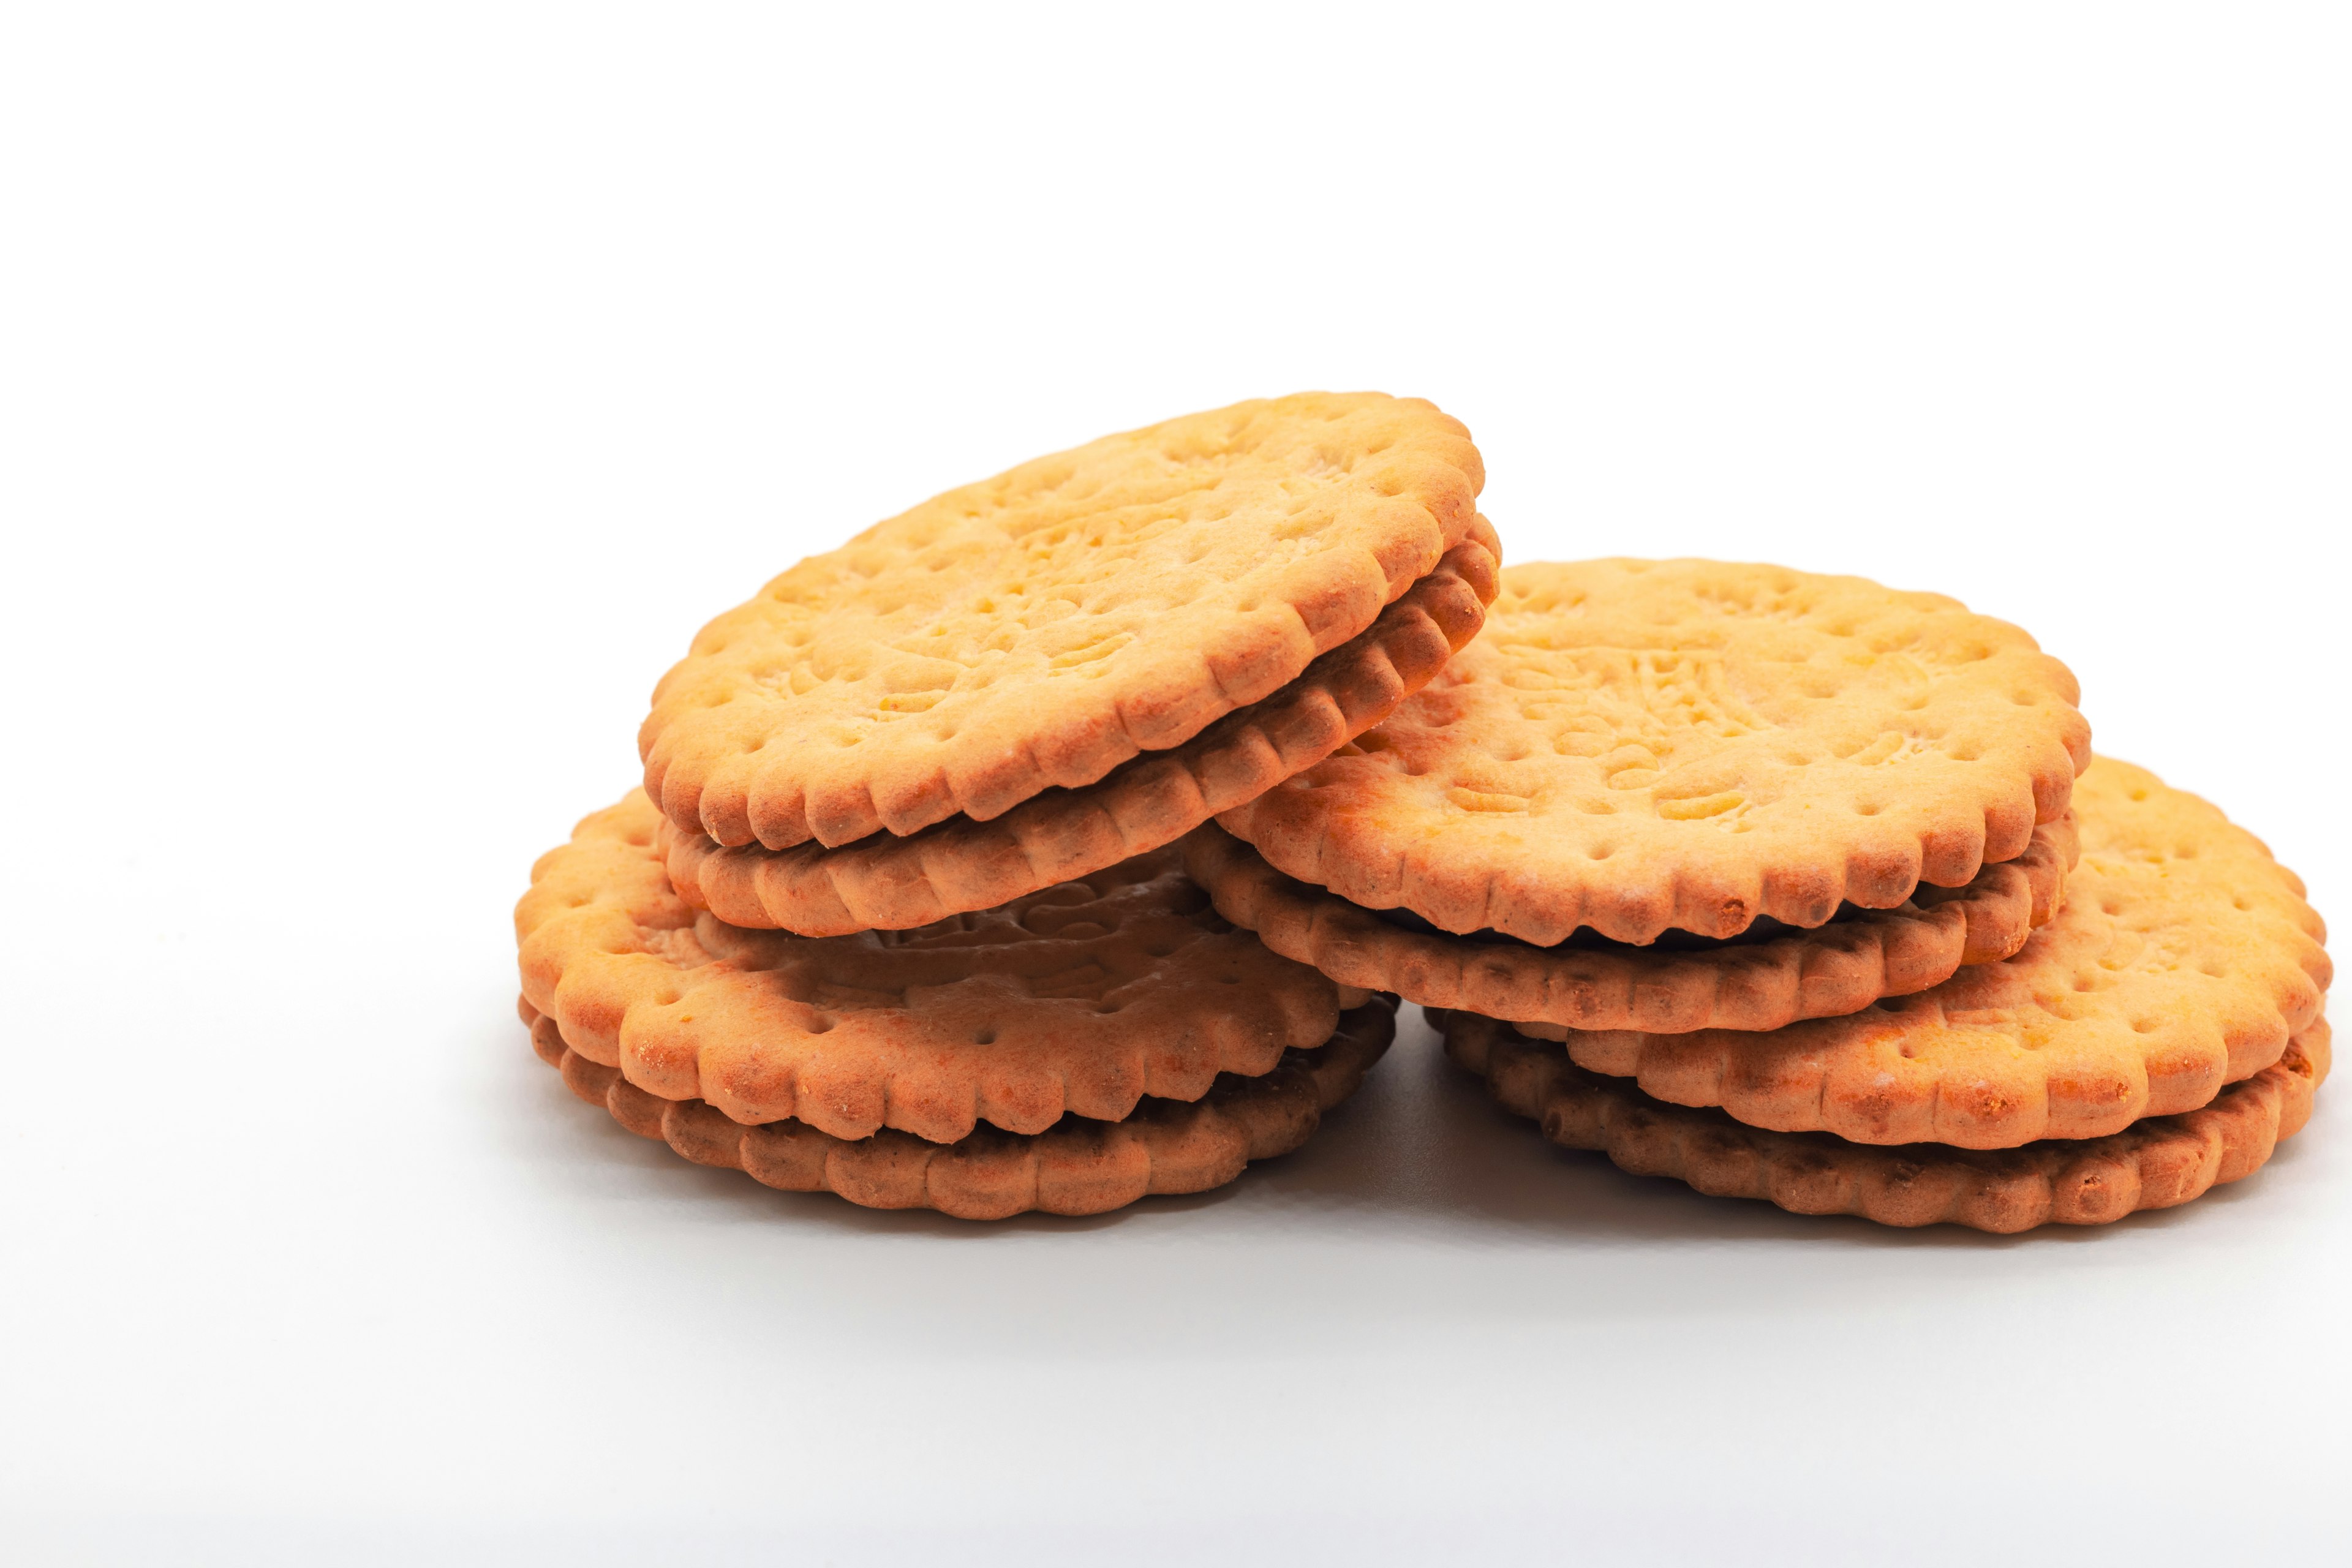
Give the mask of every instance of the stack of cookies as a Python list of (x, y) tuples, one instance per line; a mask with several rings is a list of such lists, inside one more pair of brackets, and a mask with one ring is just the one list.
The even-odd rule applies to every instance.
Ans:
[(1426, 1005), (1453, 1058), (1558, 1144), (1601, 1152), (1623, 1168), (1801, 1211), (2011, 1231), (2176, 1205), (2253, 1170), (2304, 1121), (2328, 1062), (2324, 930), (2295, 878), (2209, 805), (2091, 751), (2073, 676), (2021, 631), (1940, 597), (1766, 566), (1614, 561), (1511, 567), (1476, 504), (1483, 464), (1461, 426), (1421, 401), (1313, 394), (1202, 414), (1092, 443), (938, 497), (790, 570), (706, 627), (659, 686), (639, 737), (645, 784), (542, 859), (517, 911), (526, 1019), (541, 1056), (629, 1130), (775, 1186), (971, 1217), (1103, 1212), (1152, 1193), (1200, 1192), (1302, 1142), (1388, 1046), (1399, 997)]
[(1339, 983), (1426, 1005), (1453, 1058), (1552, 1141), (1712, 1193), (1905, 1226), (1950, 1222), (2003, 1233), (2177, 1205), (2256, 1169), (2304, 1121), (2328, 1063), (2324, 929), (2295, 877), (2213, 807), (2125, 763), (2092, 758), (2073, 676), (2021, 631), (1940, 597), (1772, 567), (1612, 561), (1511, 567), (1478, 638), (1387, 721), (1192, 836), (1186, 862), (1225, 918)]
[(1200, 1192), (1300, 1142), (1388, 1046), (1396, 1001), (1279, 954), (1219, 917), (1181, 864), (1185, 835), (1337, 752), (1433, 679), (1479, 629), (1496, 588), (1500, 545), (1475, 507), (1484, 470), (1464, 427), (1424, 402), (1317, 394), (1227, 408), (1097, 441), (940, 496), (790, 570), (705, 628), (659, 686), (639, 737), (645, 783), (541, 860), (517, 911), (525, 1022), (573, 1091), (693, 1161), (743, 1170), (769, 1185), (971, 1217), (1102, 1212), (1151, 1193)]

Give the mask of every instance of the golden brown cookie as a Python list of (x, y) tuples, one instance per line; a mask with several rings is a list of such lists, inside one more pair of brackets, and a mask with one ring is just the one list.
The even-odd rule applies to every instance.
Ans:
[(1409, 1001), (1497, 1017), (1576, 1027), (1673, 1033), (1703, 1029), (1771, 1030), (1798, 1020), (1849, 1015), (1881, 998), (1921, 991), (1950, 977), (1960, 966), (2007, 959), (2055, 914), (2078, 844), (2072, 814), (2038, 826), (2024, 856), (1983, 868), (1965, 889), (1919, 889), (1913, 900), (1890, 910), (1847, 910), (1823, 926), (1698, 945), (1636, 947), (1582, 937), (1549, 949), (1488, 933), (1466, 936), (1406, 928), (1394, 916), (1366, 910), (1275, 870), (1251, 847), (1211, 825), (1197, 830), (1186, 843), (1186, 868), (1228, 921), (1255, 931), (1276, 952), (1314, 965), (1340, 984), (1396, 992)]
[(831, 850), (813, 843), (778, 851), (755, 844), (727, 847), (665, 821), (661, 844), (673, 883), (690, 901), (735, 924), (818, 936), (926, 925), (952, 914), (982, 910), (1171, 843), (1220, 811), (1242, 803), (1323, 758), (1389, 714), (1474, 636), (1496, 591), (1500, 546), (1484, 518), (1476, 518), (1471, 533), (1360, 636), (1318, 658), (1303, 674), (1271, 696), (1221, 718), (1187, 742), (1133, 758), (1092, 785), (1045, 791), (986, 823), (958, 815), (905, 837), (881, 833)]
[(2328, 1025), (2318, 1019), (2293, 1040), (2278, 1061), (2195, 1110), (2141, 1121), (2116, 1133), (2080, 1141), (2047, 1140), (1990, 1152), (1923, 1142), (1892, 1147), (1859, 1145), (1822, 1133), (1759, 1131), (1710, 1110), (1696, 1110), (1654, 1100), (1626, 1082), (1575, 1068), (1558, 1046), (1537, 1042), (1466, 1015), (1433, 1016), (1445, 1032), (1449, 1057), (1484, 1078), (1502, 1106), (1538, 1121), (1547, 1139), (1568, 1148), (1599, 1151), (1629, 1173), (1675, 1178), (1707, 1194), (1760, 1199), (1801, 1215), (1851, 1215), (1894, 1226), (1947, 1223), (2009, 1234), (2049, 1224), (2099, 1225), (2140, 1210), (2175, 1206), (2251, 1173), (2305, 1123), (2330, 1061)]
[(1222, 1073), (1266, 1074), (1287, 1049), (1317, 1047), (1332, 1034), (1342, 993), (1313, 969), (1280, 957), (1218, 918), (1169, 849), (923, 930), (815, 940), (733, 927), (690, 908), (670, 887), (655, 846), (659, 815), (640, 791), (581, 822), (569, 844), (542, 857), (515, 912), (524, 994), (532, 1006), (555, 1017), (572, 1047), (663, 1100), (700, 1100), (746, 1125), (793, 1119), (849, 1141), (889, 1126), (940, 1143), (958, 1141), (982, 1120), (1010, 1132), (1039, 1132), (1067, 1114), (1115, 1121), (1145, 1097), (1198, 1100)]
[(1581, 1031), (1528, 1022), (1521, 1032), (1563, 1039), (1579, 1067), (1634, 1080), (1652, 1098), (1685, 1106), (1718, 1106), (1740, 1121), (1781, 1131), (1824, 1131), (1863, 1143), (1937, 1142), (1982, 1149), (2108, 1135), (2145, 1117), (2184, 1113), (2276, 1062), (2291, 1037), (2315, 1021), (2332, 973), (2322, 921), (2304, 900), (2302, 881), (2208, 802), (2166, 786), (2147, 771), (2101, 757), (2076, 784), (2074, 800), (2083, 847), (2060, 912), (2008, 961), (1965, 968), (1938, 986), (1837, 1018), (1805, 1022), (1767, 1033)]
[(888, 1130), (847, 1142), (793, 1120), (745, 1126), (698, 1100), (671, 1100), (646, 1094), (617, 1072), (568, 1049), (554, 1021), (523, 1005), (535, 1047), (580, 1098), (606, 1108), (629, 1131), (663, 1142), (696, 1163), (743, 1170), (766, 1185), (792, 1191), (831, 1191), (856, 1204), (877, 1208), (928, 1207), (961, 1219), (994, 1219), (1034, 1209), (1062, 1215), (1092, 1215), (1124, 1206), (1148, 1194), (1197, 1193), (1232, 1182), (1248, 1163), (1292, 1152), (1312, 1135), (1324, 1113), (1351, 1093), (1393, 1037), (1394, 1000), (1379, 998), (1340, 1016), (1337, 1033), (1318, 1050), (1288, 1050), (1270, 1072), (1254, 1078), (1225, 1073), (1195, 1101), (1145, 1098), (1124, 1121), (1104, 1122), (1069, 1115), (1040, 1133), (1022, 1135), (983, 1126), (946, 1145)]
[(1549, 946), (1586, 927), (1611, 940), (1647, 944), (1670, 928), (1722, 939), (1762, 916), (1799, 928), (1823, 924), (1843, 904), (1894, 909), (1924, 882), (1949, 888), (2024, 851), (2036, 823), (2056, 820), (2090, 752), (2074, 677), (2021, 630), (1942, 597), (1763, 565), (1618, 560), (1509, 567), (1482, 634), (1435, 679), (1353, 745), (1219, 819), (1281, 871), (1368, 908), (1404, 908), (1447, 932), (1489, 930)]
[(1233, 405), (1102, 439), (939, 496), (775, 578), (754, 599), (711, 622), (660, 684), (640, 736), (647, 791), (677, 826), (727, 845), (839, 845), (882, 831), (905, 835), (958, 814), (986, 821), (1047, 788), (1087, 785), (1138, 752), (1170, 748), (1298, 677), (1314, 658), (1358, 636), (1469, 532), (1484, 469), (1464, 427), (1425, 402), (1369, 394), (1310, 394)]

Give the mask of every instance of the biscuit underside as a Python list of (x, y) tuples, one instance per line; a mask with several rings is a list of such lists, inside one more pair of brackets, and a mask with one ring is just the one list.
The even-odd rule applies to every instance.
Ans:
[(1668, 930), (1728, 939), (1760, 917), (1811, 929), (1843, 904), (1895, 909), (1925, 884), (1951, 888), (2023, 851), (2034, 826), (2061, 816), (2091, 750), (2073, 675), (2018, 629), (1934, 595), (1895, 593), (1874, 584), (1720, 562), (1598, 562), (1512, 565), (1479, 637), (1429, 686), (1353, 746), (1219, 819), (1286, 874), (1367, 907), (1408, 910), (1446, 932), (1488, 930), (1548, 946), (1585, 927), (1614, 941), (1649, 944)]
[(1764, 1032), (1801, 1020), (1849, 1015), (1884, 997), (1916, 992), (1945, 981), (1961, 966), (2008, 959), (2057, 910), (2078, 842), (2071, 816), (2038, 826), (2024, 856), (1981, 869), (1970, 885), (1891, 910), (1850, 910), (1828, 924), (1744, 945), (1652, 952), (1554, 947), (1406, 930), (1376, 913), (1277, 871), (1250, 847), (1210, 824), (1186, 842), (1188, 871), (1209, 890), (1219, 912), (1286, 957), (1312, 964), (1340, 984), (1397, 992), (1408, 1001), (1523, 1022), (1549, 1022), (1582, 1029), (1636, 1029), (1666, 1034), (1712, 1028)]
[(1323, 759), (1386, 716), (1436, 673), (1476, 632), (1496, 588), (1500, 543), (1482, 517), (1472, 534), (1384, 612), (1370, 631), (1323, 656), (1281, 691), (1223, 719), (1181, 745), (1135, 758), (1094, 784), (1038, 795), (989, 822), (956, 816), (903, 838), (881, 834), (832, 850), (812, 844), (777, 851), (754, 844), (728, 847), (665, 822), (662, 839), (672, 881), (686, 897), (733, 924), (818, 936), (919, 927), (958, 913), (986, 909), (1174, 842), (1188, 831)]
[(1223, 1076), (1200, 1101), (1147, 1099), (1124, 1121), (1110, 1122), (1069, 1117), (1040, 1134), (1015, 1134), (983, 1126), (958, 1142), (942, 1145), (887, 1129), (858, 1141), (842, 1140), (794, 1121), (745, 1127), (701, 1101), (659, 1100), (567, 1047), (555, 1022), (521, 1005), (535, 1048), (579, 1098), (604, 1108), (629, 1131), (661, 1142), (696, 1163), (743, 1171), (764, 1184), (788, 1191), (829, 1191), (867, 1208), (930, 1208), (954, 1217), (986, 1221), (1033, 1210), (1071, 1215), (1106, 1213), (1151, 1194), (1198, 1193), (1230, 1183), (1250, 1163), (1292, 1152), (1313, 1135), (1323, 1114), (1352, 1092), (1394, 1037), (1394, 999), (1378, 998), (1340, 1016), (1339, 1031), (1320, 1048), (1290, 1051), (1264, 1077)]
[(1483, 1079), (1501, 1106), (1539, 1122), (1544, 1137), (1564, 1147), (1601, 1152), (1628, 1173), (1675, 1178), (1709, 1195), (1760, 1199), (1799, 1215), (1847, 1215), (1897, 1227), (1947, 1223), (2007, 1235), (2050, 1224), (2085, 1226), (2110, 1223), (2136, 1211), (2178, 1206), (2261, 1168), (2282, 1141), (2303, 1128), (2330, 1063), (2330, 1029), (2324, 1019), (2296, 1037), (2281, 1060), (2194, 1111), (2145, 1120), (2117, 1133), (2083, 1141), (2051, 1140), (1992, 1152), (1923, 1144), (1885, 1147), (1853, 1144), (1825, 1133), (1772, 1133), (1713, 1112), (1654, 1101), (1626, 1083), (1573, 1067), (1559, 1047), (1507, 1034), (1447, 1031), (1448, 1055)]
[(1318, 656), (1356, 636), (1471, 531), (1484, 466), (1464, 426), (1422, 400), (1311, 393), (1187, 416), (1042, 458), (936, 498), (784, 573), (752, 600), (712, 622), (660, 685), (639, 738), (648, 793), (680, 828), (728, 844), (843, 844), (882, 831), (904, 835), (957, 815), (987, 820), (1045, 789), (1088, 784), (1138, 752), (1169, 748), (1296, 678)]

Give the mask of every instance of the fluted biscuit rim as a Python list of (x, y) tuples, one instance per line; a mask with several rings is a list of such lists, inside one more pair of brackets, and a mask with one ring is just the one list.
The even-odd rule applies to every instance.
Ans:
[(659, 814), (638, 790), (582, 821), (570, 842), (542, 856), (515, 914), (522, 990), (533, 1007), (556, 1017), (574, 1048), (665, 1100), (701, 1099), (745, 1123), (795, 1118), (847, 1139), (887, 1126), (944, 1142), (986, 1121), (1012, 1132), (1035, 1131), (1068, 1113), (1117, 1121), (1144, 1097), (1197, 1099), (1221, 1072), (1264, 1073), (1290, 1047), (1311, 1047), (1328, 1037), (1344, 1002), (1339, 987), (1224, 923), (1166, 849), (925, 931), (816, 939), (737, 929), (691, 909), (668, 883), (655, 843)]
[(2195, 1110), (2141, 1121), (2118, 1132), (2086, 1141), (2053, 1140), (1990, 1152), (1919, 1144), (1889, 1147), (1850, 1143), (1828, 1134), (1776, 1132), (1748, 1126), (1715, 1111), (1656, 1101), (1625, 1081), (1577, 1068), (1557, 1046), (1496, 1031), (1454, 1028), (1454, 1019), (1433, 1018), (1444, 1033), (1449, 1058), (1483, 1079), (1503, 1108), (1538, 1121), (1546, 1139), (1563, 1147), (1599, 1152), (1630, 1173), (1676, 1179), (1708, 1195), (1757, 1199), (1804, 1215), (1848, 1215), (1896, 1227), (1948, 1223), (1997, 1234), (2018, 1234), (2047, 1224), (2104, 1226), (2139, 1211), (2176, 1206), (2252, 1173), (2305, 1123), (2330, 1062), (2330, 1030), (2323, 1018), (2297, 1036), (2280, 1060)]
[(1652, 1098), (1689, 1106), (1719, 1106), (1740, 1121), (1780, 1131), (1825, 1131), (1859, 1143), (1937, 1142), (1983, 1149), (2111, 1133), (2144, 1117), (2188, 1111), (2276, 1061), (2291, 1037), (2317, 1017), (2333, 973), (2320, 918), (2304, 900), (2302, 880), (2210, 803), (2168, 786), (2147, 771), (2102, 756), (2080, 780), (2074, 799), (2083, 847), (2063, 908), (2008, 961), (1961, 969), (1941, 984), (1839, 1017), (1801, 1022), (1768, 1033), (1578, 1030), (1529, 1022), (1523, 1032), (1560, 1037), (1580, 1067), (1633, 1079)]
[(1351, 746), (1219, 819), (1286, 874), (1370, 908), (1406, 908), (1444, 931), (1493, 931), (1550, 946), (1584, 926), (1613, 940), (1646, 944), (1669, 929), (1730, 938), (1764, 915), (1797, 928), (1822, 924), (1843, 904), (1891, 909), (1926, 883), (1954, 887), (2023, 850), (2034, 825), (2060, 816), (2090, 749), (2074, 677), (2021, 629), (1939, 596), (1766, 565), (1709, 561), (1515, 563), (1479, 637), (1429, 686)]
[(1132, 759), (1093, 785), (1041, 793), (988, 822), (956, 816), (904, 837), (882, 833), (832, 849), (811, 844), (778, 851), (755, 844), (727, 847), (664, 821), (661, 842), (671, 879), (687, 899), (735, 924), (818, 936), (922, 926), (955, 914), (983, 910), (1171, 843), (1210, 818), (1321, 760), (1374, 724), (1430, 679), (1476, 631), (1496, 589), (1501, 545), (1481, 517), (1473, 531), (1364, 634), (1318, 658), (1301, 676), (1270, 697), (1224, 717), (1181, 746)]
[(658, 686), (639, 738), (646, 790), (678, 827), (731, 845), (843, 844), (879, 832), (908, 834), (958, 814), (985, 821), (1047, 788), (1089, 784), (1130, 756), (1175, 745), (1297, 677), (1316, 657), (1357, 636), (1469, 531), (1485, 470), (1465, 427), (1423, 400), (1317, 393), (1234, 405), (1102, 438), (940, 495), (792, 568), (705, 628)]
[(1394, 998), (1378, 998), (1340, 1016), (1331, 1039), (1313, 1050), (1291, 1050), (1265, 1076), (1223, 1078), (1199, 1101), (1147, 1100), (1118, 1123), (1067, 1119), (1039, 1133), (1022, 1135), (981, 1127), (952, 1144), (935, 1143), (893, 1130), (845, 1141), (795, 1121), (744, 1126), (698, 1100), (660, 1100), (568, 1047), (556, 1022), (523, 1002), (520, 1009), (538, 1051), (578, 1098), (606, 1110), (628, 1131), (663, 1142), (694, 1163), (741, 1171), (765, 1185), (789, 1191), (829, 1191), (862, 1206), (890, 1209), (929, 1208), (959, 1219), (994, 1220), (1034, 1210), (1073, 1216), (1109, 1212), (1150, 1195), (1204, 1192), (1236, 1180), (1247, 1165), (1294, 1152), (1318, 1131), (1322, 1116), (1352, 1093), (1394, 1038)]
[(1747, 945), (1698, 951), (1551, 948), (1406, 930), (1378, 914), (1277, 871), (1250, 847), (1211, 824), (1186, 840), (1187, 869), (1209, 892), (1220, 913), (1287, 957), (1312, 964), (1340, 984), (1396, 992), (1408, 1001), (1521, 1022), (1668, 1034), (1714, 1028), (1765, 1032), (1797, 1021), (1849, 1015), (1884, 997), (1910, 994), (1943, 982), (1961, 966), (2011, 957), (2062, 905), (2065, 874), (2079, 850), (2073, 819), (2039, 826), (2025, 855), (1982, 869), (1967, 888), (1942, 891), (1929, 908), (1854, 911), (1826, 925)]

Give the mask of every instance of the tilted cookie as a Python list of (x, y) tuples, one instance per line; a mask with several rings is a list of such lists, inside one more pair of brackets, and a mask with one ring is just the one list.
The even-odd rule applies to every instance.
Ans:
[(1725, 939), (1763, 916), (1801, 928), (1822, 924), (1843, 904), (1893, 909), (1926, 882), (1949, 888), (2025, 851), (2036, 823), (2056, 820), (2090, 752), (2074, 677), (2021, 630), (1939, 596), (1762, 565), (1614, 560), (1510, 567), (1481, 635), (1431, 684), (1355, 744), (1219, 820), (1286, 873), (1368, 908), (1404, 908), (1447, 932), (1489, 930), (1549, 946), (1586, 927), (1611, 940), (1646, 944), (1670, 929)]
[(566, 1047), (556, 1023), (523, 1004), (535, 1047), (578, 1097), (604, 1107), (628, 1131), (660, 1141), (698, 1163), (742, 1170), (768, 1186), (794, 1191), (829, 1191), (866, 1207), (930, 1208), (961, 1219), (996, 1219), (1034, 1209), (1062, 1215), (1097, 1215), (1151, 1194), (1196, 1193), (1230, 1183), (1249, 1163), (1292, 1152), (1315, 1132), (1324, 1113), (1352, 1092), (1394, 1036), (1394, 999), (1379, 998), (1340, 1016), (1336, 1034), (1318, 1050), (1288, 1050), (1271, 1071), (1256, 1078), (1223, 1074), (1199, 1100), (1142, 1100), (1126, 1119), (1112, 1123), (1067, 1116), (1040, 1134), (1016, 1134), (984, 1126), (947, 1145), (889, 1130), (848, 1142), (792, 1120), (745, 1127), (700, 1100), (663, 1100)]
[(1965, 968), (1939, 985), (1836, 1018), (1800, 1023), (1769, 1033), (1582, 1031), (1528, 1022), (1521, 1032), (1561, 1038), (1579, 1067), (1634, 1080), (1654, 1099), (1688, 1106), (1718, 1106), (1741, 1121), (1781, 1131), (1822, 1131), (1864, 1143), (1939, 1142), (1979, 1149), (2108, 1135), (2144, 1117), (2184, 1113), (2276, 1062), (2291, 1037), (2312, 1025), (2332, 975), (2322, 920), (2304, 900), (2302, 882), (2204, 800), (2168, 787), (2147, 771), (2101, 757), (2076, 784), (2074, 801), (2083, 847), (2059, 913), (2008, 961)]
[(1774, 1030), (1797, 1020), (1849, 1015), (1884, 997), (1917, 992), (1948, 979), (1961, 966), (2007, 959), (2055, 914), (2078, 844), (2072, 815), (2038, 826), (2024, 856), (1985, 868), (1962, 889), (1921, 888), (1911, 901), (1891, 910), (1847, 910), (1822, 926), (1719, 942), (1636, 947), (1581, 937), (1549, 949), (1487, 932), (1467, 936), (1412, 929), (1275, 870), (1251, 847), (1211, 825), (1196, 831), (1186, 843), (1187, 868), (1225, 918), (1255, 932), (1275, 952), (1317, 967), (1340, 984), (1390, 991), (1426, 1005), (1579, 1028), (1685, 1032), (1702, 1029)]
[(1319, 761), (1389, 714), (1475, 634), (1496, 589), (1500, 547), (1486, 520), (1476, 518), (1471, 533), (1362, 634), (1317, 658), (1303, 674), (1269, 697), (1227, 715), (1181, 745), (1133, 758), (1091, 785), (1042, 792), (988, 822), (958, 815), (905, 837), (881, 833), (834, 849), (810, 844), (778, 851), (755, 844), (727, 847), (664, 821), (662, 845), (673, 883), (689, 900), (735, 924), (821, 936), (925, 925), (954, 914), (988, 908), (1172, 843), (1191, 829)]
[(711, 622), (660, 684), (639, 737), (648, 793), (679, 827), (727, 845), (839, 845), (882, 831), (904, 835), (959, 814), (985, 821), (1049, 787), (1089, 784), (1137, 752), (1169, 748), (1296, 679), (1315, 658), (1358, 636), (1470, 531), (1484, 468), (1464, 426), (1424, 402), (1374, 395), (1312, 394), (1236, 405), (1098, 440), (938, 496), (774, 578), (754, 599)]
[(664, 1100), (698, 1100), (746, 1125), (793, 1119), (850, 1141), (888, 1126), (940, 1143), (958, 1141), (982, 1120), (1010, 1132), (1039, 1132), (1069, 1113), (1109, 1121), (1127, 1116), (1142, 1097), (1198, 1100), (1222, 1073), (1266, 1074), (1287, 1049), (1316, 1047), (1332, 1035), (1343, 994), (1313, 969), (1280, 957), (1218, 918), (1170, 849), (921, 931), (816, 940), (736, 928), (690, 908), (669, 885), (655, 846), (659, 815), (640, 791), (581, 822), (569, 844), (541, 858), (515, 914), (524, 997), (556, 1020), (572, 1048)]
[(1565, 1147), (1600, 1152), (1629, 1173), (1676, 1178), (1710, 1195), (1760, 1199), (1801, 1215), (1851, 1215), (1894, 1226), (1946, 1223), (2010, 1234), (2048, 1224), (2103, 1225), (2140, 1210), (2175, 1206), (2251, 1173), (2305, 1123), (2330, 1062), (2329, 1026), (2317, 1020), (2291, 1041), (2280, 1060), (2194, 1110), (2141, 1121), (2118, 1132), (2085, 1140), (2048, 1140), (1990, 1152), (1920, 1143), (1891, 1147), (1859, 1145), (1826, 1134), (1763, 1131), (1720, 1114), (1657, 1101), (1625, 1082), (1573, 1067), (1558, 1046), (1529, 1040), (1487, 1020), (1457, 1015), (1439, 1019), (1452, 1059), (1486, 1079), (1498, 1103), (1539, 1123), (1545, 1137)]

